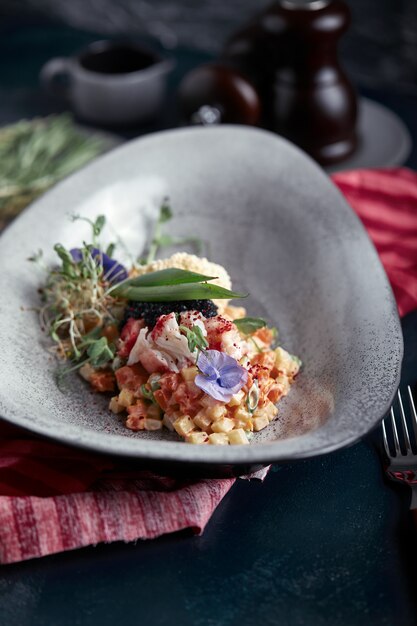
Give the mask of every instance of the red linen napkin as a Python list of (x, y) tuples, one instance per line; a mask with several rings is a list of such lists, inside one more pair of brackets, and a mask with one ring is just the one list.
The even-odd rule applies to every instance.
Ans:
[(417, 173), (404, 168), (394, 168), (382, 170), (357, 170), (333, 175), (333, 180), (362, 221), (379, 254), (382, 263), (390, 280), (401, 317), (417, 307)]
[[(152, 538), (186, 528), (201, 533), (219, 503), (233, 485), (234, 479), (205, 480), (188, 482), (133, 470), (127, 462), (115, 462), (107, 458), (38, 438), (0, 421), (0, 563), (10, 563), (103, 542)], [(401, 316), (417, 307), (417, 174), (405, 169), (363, 170), (337, 174), (333, 179), (363, 222), (378, 251), (393, 287)], [(262, 479), (266, 471), (257, 476)]]

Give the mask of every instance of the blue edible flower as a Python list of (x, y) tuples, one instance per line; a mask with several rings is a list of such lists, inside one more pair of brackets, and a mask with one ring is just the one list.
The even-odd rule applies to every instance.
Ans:
[(248, 378), (248, 371), (243, 367), (232, 357), (223, 352), (215, 350), (207, 350), (200, 353), (197, 362), (197, 366), (201, 373), (197, 374), (195, 380), (195, 384), (202, 390), (213, 398), (225, 402), (229, 402), (233, 395), (237, 393), (245, 384)]
[[(128, 278), (128, 273), (125, 267), (117, 261), (101, 251), (97, 248), (92, 248), (91, 253), (92, 257), (99, 260), (103, 267), (104, 279), (114, 284), (124, 281)], [(77, 248), (70, 249), (71, 256), (76, 263), (81, 262), (83, 258), (81, 249)]]

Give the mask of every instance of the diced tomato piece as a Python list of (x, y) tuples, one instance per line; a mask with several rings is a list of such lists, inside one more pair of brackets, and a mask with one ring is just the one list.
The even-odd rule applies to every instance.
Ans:
[(252, 337), (257, 338), (258, 338), (263, 342), (268, 345), (270, 345), (273, 341), (274, 337), (274, 333), (270, 328), (264, 327), (257, 330), (253, 333)]
[(125, 366), (118, 369), (115, 373), (116, 378), (118, 386), (120, 390), (124, 389), (128, 389), (132, 391), (137, 391), (141, 388), (139, 387), (146, 382), (148, 378), (148, 374), (140, 364), (135, 364), (130, 366)]
[(273, 369), (275, 365), (275, 353), (272, 351), (264, 351), (254, 356), (252, 360), (253, 363), (261, 366), (269, 371)]
[(278, 385), (273, 385), (269, 391), (267, 396), (270, 401), (275, 404), (281, 398), (283, 394), (282, 391), (282, 387)]
[(116, 381), (114, 373), (109, 370), (107, 371), (97, 371), (92, 373), (89, 379), (89, 382), (95, 391), (102, 392), (111, 392), (115, 391), (116, 387)]
[(195, 395), (191, 392), (186, 383), (181, 383), (178, 387), (174, 394), (174, 398), (175, 402), (179, 404), (182, 412), (192, 417), (196, 415), (200, 407), (199, 406)]
[(106, 337), (109, 343), (115, 343), (119, 337), (119, 332), (117, 327), (116, 324), (108, 324), (103, 328), (102, 332), (102, 336)]
[(204, 323), (207, 333), (207, 340), (209, 344), (209, 348), (212, 349), (221, 351), (222, 337), (224, 334), (229, 332), (233, 330), (237, 331), (236, 326), (229, 320), (219, 315), (208, 319)]
[(169, 405), (169, 402), (171, 398), (169, 393), (168, 393), (162, 389), (159, 389), (154, 392), (154, 397), (156, 401), (161, 408), (164, 412), (166, 411)]
[(242, 387), (242, 389), (246, 394), (250, 390), (253, 384), (254, 379), (251, 373), (248, 373), (248, 376), (246, 384)]
[(201, 389), (196, 385), (194, 381), (186, 381), (186, 386), (191, 398), (196, 399), (201, 397), (203, 393)]
[(126, 427), (132, 430), (133, 431), (137, 431), (144, 430), (145, 426), (145, 418), (143, 417), (132, 416), (134, 415), (128, 417), (125, 423)]
[(173, 392), (177, 389), (181, 379), (180, 375), (177, 373), (166, 373), (158, 380), (161, 389)]
[(133, 405), (128, 407), (127, 410), (129, 416), (138, 417), (136, 418), (146, 417), (147, 413), (147, 406), (144, 401), (140, 400), (139, 400)]
[(137, 339), (140, 331), (145, 325), (144, 320), (140, 319), (129, 318), (123, 328), (120, 335), (120, 344), (118, 354), (121, 358), (127, 358)]

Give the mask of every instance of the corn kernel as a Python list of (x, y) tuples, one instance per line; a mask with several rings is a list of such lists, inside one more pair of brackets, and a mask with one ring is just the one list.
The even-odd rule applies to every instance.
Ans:
[(202, 430), (205, 431), (209, 429), (211, 425), (212, 421), (209, 416), (205, 413), (205, 411), (200, 410), (197, 414), (193, 419), (195, 425)]
[(89, 381), (92, 375), (93, 373), (94, 375), (95, 370), (91, 365), (90, 363), (85, 363), (79, 370), (80, 375), (87, 381)]
[(253, 429), (253, 421), (252, 417), (243, 417), (245, 418), (240, 418), (234, 419), (235, 427), (235, 429), (239, 429), (242, 428), (246, 431), (252, 431)]
[(283, 370), (285, 369), (287, 365), (290, 358), (290, 356), (288, 352), (286, 352), (283, 348), (279, 347), (278, 347), (274, 350), (275, 354), (275, 365), (278, 369)]
[(263, 415), (259, 417), (254, 417), (253, 422), (253, 426), (255, 431), (259, 431), (266, 427), (269, 423), (269, 419), (267, 415)]
[(249, 442), (245, 432), (243, 429), (239, 428), (240, 429), (235, 429), (229, 432), (228, 434), (228, 438), (231, 445), (236, 445), (249, 444)]
[(186, 382), (193, 382), (198, 372), (198, 371), (196, 366), (190, 366), (192, 367), (183, 368), (181, 371), (181, 375)]
[(300, 367), (300, 362), (286, 351), (280, 347), (275, 349), (275, 366), (282, 372), (291, 377), (295, 375), (299, 371)]
[(239, 406), (241, 403), (245, 395), (243, 391), (241, 389), (238, 393), (234, 394), (228, 404), (229, 407)]
[(206, 409), (206, 414), (212, 421), (216, 421), (224, 417), (227, 412), (227, 411), (226, 407), (222, 404), (217, 404), (217, 405), (210, 407)]
[(230, 418), (223, 418), (214, 422), (211, 427), (214, 433), (225, 433), (233, 429), (235, 424), (234, 425), (234, 420)]
[(288, 394), (290, 388), (290, 384), (289, 380), (287, 376), (280, 374), (276, 379), (276, 383), (281, 389), (283, 397), (284, 396)]
[(256, 418), (266, 416), (271, 420), (277, 415), (278, 411), (277, 407), (270, 401), (266, 399), (266, 402), (264, 406), (258, 408), (255, 412), (253, 416), (254, 417)]
[(209, 443), (213, 445), (229, 445), (229, 441), (228, 437), (226, 433), (214, 433), (209, 435), (208, 440), (209, 438)]
[(278, 409), (272, 402), (267, 405), (266, 410), (270, 421), (272, 421), (278, 413)]
[(204, 444), (208, 443), (208, 437), (207, 433), (203, 432), (193, 432), (185, 438), (187, 443), (196, 444)]
[(120, 413), (121, 412), (126, 408), (119, 404), (117, 395), (113, 397), (111, 399), (109, 405), (109, 410), (116, 414)]
[(174, 428), (179, 435), (184, 437), (190, 433), (194, 428), (194, 424), (191, 418), (187, 414), (177, 419), (173, 424)]
[(254, 418), (260, 418), (267, 417), (269, 421), (272, 421), (277, 414), (278, 413), (278, 409), (277, 408), (272, 402), (268, 401), (266, 405), (256, 410), (254, 414)]
[(149, 431), (153, 431), (161, 429), (163, 425), (161, 420), (150, 418), (149, 419), (148, 417), (144, 419), (144, 429)]
[(245, 407), (241, 406), (236, 409), (236, 410), (234, 414), (234, 418), (238, 420), (247, 420), (251, 418), (251, 414), (249, 412)]
[(120, 393), (119, 396), (118, 403), (122, 406), (126, 408), (129, 406), (133, 405), (135, 403), (136, 399), (133, 392), (127, 389), (123, 389)]

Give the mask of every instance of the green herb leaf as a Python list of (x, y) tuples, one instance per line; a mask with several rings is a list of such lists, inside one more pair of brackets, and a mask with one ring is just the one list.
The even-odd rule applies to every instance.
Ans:
[(154, 403), (156, 402), (152, 391), (145, 386), (145, 384), (142, 384), (141, 387), (140, 386), (142, 396), (146, 399), (149, 400)]
[(151, 243), (148, 254), (146, 258), (146, 264), (150, 263), (154, 260), (159, 247), (160, 247), (161, 230), (161, 226), (172, 218), (172, 210), (165, 199), (160, 208), (158, 219), (156, 223)]
[(166, 247), (177, 244), (179, 240), (179, 239), (166, 234), (160, 235), (160, 236), (158, 240), (159, 247)]
[(160, 224), (162, 224), (168, 221), (173, 217), (173, 213), (171, 208), (168, 203), (168, 201), (166, 198), (160, 208), (159, 220), (158, 220)]
[(101, 337), (101, 338), (91, 343), (87, 350), (87, 354), (90, 362), (93, 367), (99, 367), (104, 365), (114, 357), (114, 349), (109, 345), (106, 337)]
[(254, 345), (258, 353), (262, 353), (263, 351), (257, 343), (253, 337), (249, 337), (250, 340)]
[(175, 285), (187, 283), (199, 283), (212, 280), (217, 277), (212, 277), (181, 269), (173, 268), (166, 269), (141, 275), (128, 280), (121, 285), (121, 288), (130, 287), (147, 287), (162, 286)]
[(148, 253), (144, 258), (139, 260), (140, 264), (145, 265), (150, 264), (156, 257), (157, 253), (160, 248), (177, 245), (183, 245), (189, 243), (194, 245), (196, 253), (200, 254), (203, 248), (202, 241), (196, 237), (176, 237), (162, 233), (162, 226), (173, 217), (173, 213), (168, 203), (168, 199), (165, 199), (160, 207), (159, 215), (155, 225), (153, 234)]
[(106, 221), (106, 219), (104, 215), (99, 215), (93, 225), (94, 234), (97, 238), (100, 235), (105, 225)]
[(105, 252), (106, 255), (111, 258), (113, 255), (116, 245), (115, 243), (110, 243), (112, 244), (109, 244)]
[(135, 301), (150, 302), (162, 302), (182, 300), (217, 299), (245, 298), (249, 294), (243, 294), (231, 291), (216, 285), (204, 283), (187, 283), (145, 287), (133, 287), (121, 285), (112, 291), (113, 295)]
[(74, 261), (69, 251), (65, 247), (60, 244), (55, 244), (54, 249), (58, 255), (62, 262), (62, 271), (67, 277), (74, 278), (77, 274)]
[[(89, 218), (75, 214), (71, 216), (72, 221), (83, 221), (87, 223), (91, 226), (92, 230), (92, 237), (93, 245), (90, 245), (90, 248), (96, 247), (99, 245), (97, 240), (103, 229), (106, 223), (106, 219), (104, 215), (99, 215), (94, 222)], [(84, 246), (88, 246), (84, 242)]]
[(243, 334), (251, 334), (257, 330), (266, 326), (266, 322), (261, 318), (250, 317), (247, 317), (234, 320), (234, 323)]
[(74, 260), (69, 251), (60, 244), (55, 244), (54, 249), (63, 263), (67, 263), (74, 264)]
[(158, 239), (158, 244), (160, 248), (171, 246), (181, 246), (187, 244), (193, 244), (195, 248), (196, 253), (199, 254), (201, 253), (203, 247), (203, 243), (201, 239), (196, 237), (176, 237), (166, 234), (162, 234)]

